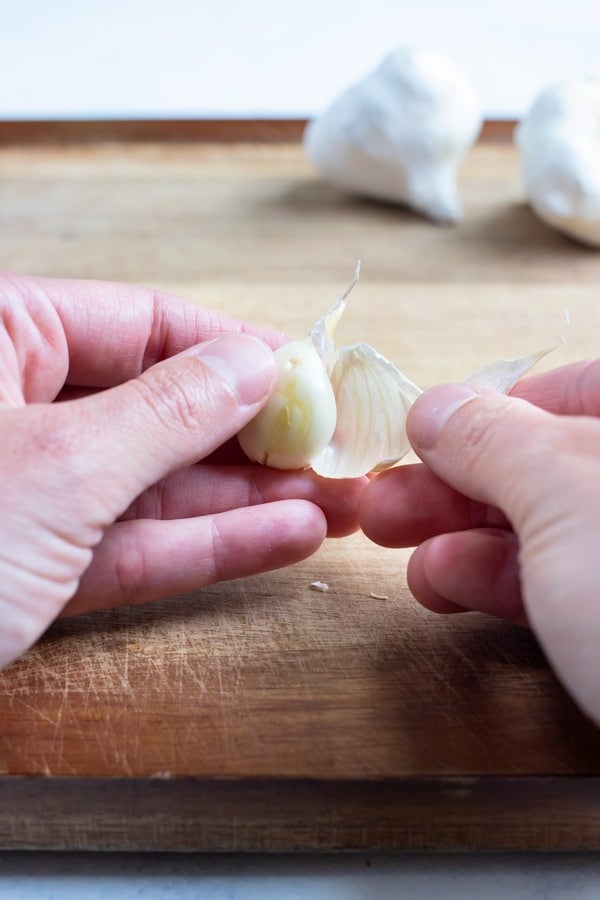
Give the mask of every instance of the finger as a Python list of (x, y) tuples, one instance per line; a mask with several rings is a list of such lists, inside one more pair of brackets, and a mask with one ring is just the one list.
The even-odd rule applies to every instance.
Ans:
[[(503, 509), (516, 527), (525, 520), (533, 500), (547, 492), (549, 470), (560, 457), (558, 450), (562, 437), (555, 423), (564, 421), (520, 399), (489, 392), (479, 393), (469, 385), (441, 385), (427, 392), (413, 405), (407, 420), (407, 430), (412, 446), (431, 470), (446, 483), (471, 499)], [(546, 462), (544, 468), (539, 466), (540, 457)]]
[(21, 277), (0, 274), (0, 400), (14, 406), (20, 406), (27, 402), (51, 400), (64, 382), (68, 368), (68, 350), (65, 339), (57, 314), (48, 302), (40, 302), (34, 298), (22, 296), (20, 289)]
[(320, 478), (311, 472), (285, 472), (254, 465), (221, 467), (200, 464), (174, 473), (151, 487), (133, 502), (123, 515), (122, 520), (143, 519), (171, 519), (192, 517), (290, 499), (300, 499), (309, 501), (320, 507), (326, 517), (328, 537), (340, 537), (354, 532), (358, 526), (358, 506), (361, 494), (367, 479), (360, 478), (343, 480)]
[(597, 537), (599, 528), (600, 488), (597, 475), (600, 452), (600, 421), (592, 417), (555, 416), (519, 399), (487, 393), (479, 395), (465, 385), (445, 385), (430, 391), (415, 403), (407, 420), (408, 435), (421, 458), (440, 478), (471, 498), (503, 508), (520, 538), (523, 592), (528, 617), (548, 656), (567, 688), (594, 720), (600, 722), (600, 618), (598, 614), (598, 588)]
[(283, 340), (277, 333), (216, 314), (174, 295), (138, 286), (98, 281), (51, 279), (5, 274), (2, 281), (28, 306), (38, 306), (50, 303), (58, 315), (69, 352), (68, 383), (83, 387), (110, 387), (136, 377), (147, 368), (194, 345), (228, 332), (253, 334), (273, 348)]
[(443, 613), (478, 611), (499, 617), (508, 621), (524, 625), (527, 621), (523, 606), (519, 577), (518, 542), (513, 533), (498, 529), (481, 529), (438, 536), (423, 543), (410, 558), (407, 572), (408, 584), (416, 599), (432, 611)]
[(519, 397), (549, 412), (559, 414), (600, 416), (600, 358), (574, 363), (548, 372), (522, 379), (511, 392), (511, 396)]
[(83, 576), (77, 593), (63, 611), (65, 616), (102, 608), (148, 602), (176, 594), (187, 593), (220, 581), (256, 574), (300, 561), (316, 551), (326, 536), (326, 522), (323, 513), (313, 504), (303, 501), (282, 501), (275, 503), (198, 518), (162, 522), (147, 520), (117, 523), (107, 530), (103, 541), (96, 549), (92, 563)]
[(111, 389), (80, 400), (59, 404), (54, 407), (54, 419), (59, 419), (64, 433), (57, 449), (64, 454), (63, 471), (72, 491), (78, 488), (88, 499), (91, 493), (102, 517), (101, 528), (123, 513), (136, 496), (169, 473), (197, 462), (234, 434), (254, 416), (272, 389), (276, 376), (273, 353), (257, 339), (241, 335), (229, 335), (196, 347), (156, 365), (137, 378)]
[(374, 542), (387, 547), (414, 547), (437, 534), (483, 527), (509, 527), (505, 516), (496, 508), (469, 498), (447, 485), (423, 464), (405, 465), (382, 472), (370, 481), (361, 497), (359, 511), (359, 524), (364, 533)]

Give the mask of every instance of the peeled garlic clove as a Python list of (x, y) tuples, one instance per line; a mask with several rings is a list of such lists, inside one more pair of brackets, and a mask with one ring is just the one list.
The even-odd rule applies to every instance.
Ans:
[(287, 343), (274, 352), (279, 374), (275, 390), (262, 410), (238, 433), (238, 440), (245, 454), (251, 459), (264, 465), (284, 469), (305, 468), (313, 457), (325, 447), (333, 435), (336, 423), (336, 406), (334, 394), (327, 372), (311, 339), (307, 338)]
[(465, 154), (478, 135), (482, 120), (480, 106), (472, 86), (451, 60), (431, 50), (402, 48), (390, 54), (379, 67), (361, 82), (343, 92), (323, 114), (308, 125), (303, 139), (306, 152), (318, 171), (333, 183), (352, 192), (406, 205), (439, 222), (453, 222), (461, 218), (461, 209), (456, 183), (457, 169)]
[(515, 133), (515, 139), (520, 153), (523, 179), (526, 193), (533, 209), (543, 221), (568, 235), (593, 246), (600, 246), (600, 80), (585, 76), (549, 88), (540, 95)]
[(337, 423), (332, 439), (325, 448), (310, 464), (318, 475), (330, 478), (356, 477), (391, 466), (402, 458), (411, 449), (404, 425), (410, 407), (421, 391), (400, 373), (396, 367), (367, 344), (362, 343), (338, 350), (331, 378), (337, 409)]

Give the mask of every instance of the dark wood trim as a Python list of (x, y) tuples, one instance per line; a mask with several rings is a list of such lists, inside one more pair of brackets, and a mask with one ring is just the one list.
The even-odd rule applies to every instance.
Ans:
[[(306, 119), (257, 119), (207, 120), (146, 120), (0, 121), (0, 145), (72, 144), (114, 142), (136, 143), (151, 142), (264, 143), (299, 142), (306, 124)], [(515, 123), (507, 120), (503, 121), (485, 121), (480, 138), (483, 141), (505, 142), (510, 140)]]
[(0, 121), (0, 144), (23, 144), (124, 142), (128, 143), (159, 142), (187, 143), (194, 142), (224, 143), (247, 142), (275, 143), (300, 141), (306, 120), (291, 119), (283, 120), (117, 120), (95, 121)]
[(528, 850), (600, 850), (600, 779), (580, 777), (501, 777), (424, 779), (377, 782), (189, 780), (0, 778), (0, 849), (93, 850), (250, 851)]
[(513, 134), (515, 128), (518, 123), (514, 120), (485, 120), (481, 133), (479, 137), (479, 142), (494, 143), (508, 143), (512, 142)]

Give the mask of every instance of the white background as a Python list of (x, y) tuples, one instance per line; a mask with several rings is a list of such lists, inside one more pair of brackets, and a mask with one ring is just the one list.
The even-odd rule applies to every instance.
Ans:
[(0, 118), (199, 117), (304, 117), (320, 111), (339, 90), (363, 75), (394, 47), (407, 44), (432, 46), (450, 55), (477, 84), (487, 117), (519, 117), (539, 90), (548, 83), (588, 71), (600, 74), (600, 0), (353, 0), (126, 0), (0, 0)]

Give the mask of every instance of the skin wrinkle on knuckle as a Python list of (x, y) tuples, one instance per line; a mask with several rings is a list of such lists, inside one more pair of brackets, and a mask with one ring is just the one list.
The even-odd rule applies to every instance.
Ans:
[(214, 515), (210, 517), (210, 538), (209, 542), (210, 550), (210, 554), (209, 558), (203, 560), (203, 572), (202, 585), (217, 583), (231, 576), (226, 571), (228, 556), (226, 543), (219, 527), (218, 516)]
[(247, 506), (254, 506), (263, 505), (266, 501), (266, 496), (260, 480), (264, 477), (264, 473), (261, 472), (256, 474), (256, 477), (247, 482), (246, 491), (247, 489)]
[(169, 328), (169, 322), (168, 309), (158, 292), (150, 292), (150, 320), (147, 337), (143, 344), (143, 350), (140, 373), (166, 358)]
[(587, 360), (581, 368), (576, 379), (566, 381), (567, 393), (565, 408), (573, 414), (578, 415), (589, 415), (596, 416), (600, 414), (600, 359)]
[[(204, 419), (207, 413), (217, 406), (217, 400), (221, 407), (234, 404), (235, 400), (232, 393), (230, 404), (226, 401), (227, 393), (216, 390), (204, 366), (194, 356), (181, 361), (177, 368), (166, 366), (141, 375), (136, 380), (131, 382), (133, 388), (143, 400), (153, 419), (156, 419), (169, 430), (177, 430), (185, 434), (197, 433), (205, 427)], [(221, 408), (221, 418), (227, 418), (227, 410)]]
[(137, 519), (153, 519), (160, 520), (168, 517), (165, 513), (165, 506), (167, 502), (165, 479), (164, 479), (152, 485), (136, 498), (120, 518), (121, 521)]
[(62, 323), (57, 311), (48, 298), (42, 286), (34, 279), (22, 279), (16, 283), (4, 278), (0, 282), (0, 322), (11, 341), (18, 360), (21, 383), (25, 397), (29, 402), (41, 399), (53, 399), (66, 379), (68, 372), (68, 350)]
[[(569, 422), (563, 417), (552, 417), (539, 435), (529, 434), (529, 455), (519, 470), (519, 477), (515, 480), (510, 501), (514, 510), (514, 527), (525, 541), (536, 530), (543, 527), (542, 523), (546, 516), (554, 517), (554, 508), (562, 508), (562, 502), (579, 494), (580, 477), (579, 472), (583, 457), (577, 444), (577, 432), (583, 423), (575, 419)], [(585, 495), (580, 500), (585, 504)]]
[[(593, 532), (595, 524), (583, 525), (586, 511), (592, 510), (595, 522), (600, 502), (600, 488), (597, 483), (597, 453), (587, 457), (587, 448), (583, 449), (576, 443), (583, 422), (576, 420), (556, 429), (558, 437), (562, 437), (562, 443), (558, 444), (551, 468), (546, 467), (543, 491), (539, 497), (529, 497), (520, 528), (527, 551), (535, 553), (542, 544), (549, 542), (549, 546), (569, 546), (569, 534), (577, 533), (586, 534)], [(565, 430), (570, 432), (570, 450), (565, 450)]]
[(452, 455), (464, 457), (465, 451), (470, 459), (477, 460), (482, 451), (485, 452), (490, 441), (494, 439), (499, 422), (504, 416), (498, 414), (497, 410), (489, 404), (488, 398), (482, 395), (476, 403), (470, 402), (458, 410), (441, 432), (441, 445), (451, 440)]
[(140, 540), (136, 530), (131, 530), (123, 541), (119, 551), (116, 555), (113, 575), (116, 588), (115, 594), (124, 602), (135, 599), (144, 584), (147, 565), (145, 557), (143, 540)]
[[(544, 439), (531, 421), (526, 420), (519, 415), (513, 406), (508, 405), (498, 409), (494, 398), (483, 397), (481, 402), (476, 405), (468, 404), (471, 415), (466, 420), (456, 421), (453, 431), (448, 437), (451, 442), (450, 456), (453, 466), (457, 466), (465, 472), (469, 481), (473, 481), (481, 488), (491, 481), (502, 485), (504, 496), (520, 495), (525, 471), (535, 475), (538, 468), (538, 459)], [(441, 450), (446, 442), (442, 433)], [(512, 502), (508, 502), (507, 508), (512, 508)]]
[(21, 449), (21, 470), (29, 469), (36, 476), (43, 474), (44, 482), (50, 486), (55, 485), (65, 490), (70, 486), (74, 491), (88, 476), (85, 448), (85, 441), (82, 436), (82, 424), (63, 407), (51, 405), (42, 410), (29, 406), (22, 409), (21, 436), (24, 441), (17, 444), (16, 450)]

